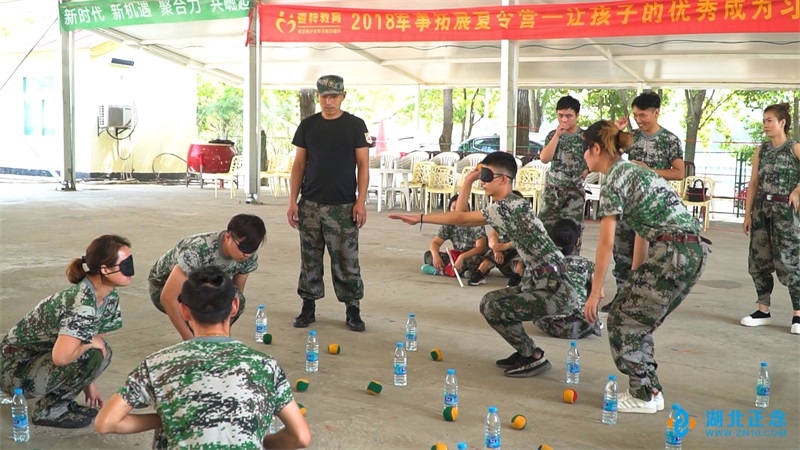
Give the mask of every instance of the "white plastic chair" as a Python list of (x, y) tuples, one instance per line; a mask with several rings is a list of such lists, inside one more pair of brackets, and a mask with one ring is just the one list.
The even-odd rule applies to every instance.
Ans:
[(443, 152), (434, 156), (432, 159), (437, 165), (446, 165), (444, 166), (450, 165), (454, 166), (461, 158), (459, 154), (454, 152)]
[(236, 196), (236, 189), (238, 186), (238, 181), (239, 177), (243, 177), (244, 173), (242, 172), (243, 160), (241, 155), (232, 156), (229, 172), (225, 173), (216, 174), (213, 176), (215, 197), (216, 198), (218, 194), (218, 189), (221, 184), (224, 188), (224, 181), (230, 181), (230, 197), (233, 198)]

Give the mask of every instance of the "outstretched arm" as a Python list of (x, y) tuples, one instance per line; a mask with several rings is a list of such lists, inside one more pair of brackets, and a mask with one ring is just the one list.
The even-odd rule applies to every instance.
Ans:
[(612, 254), (612, 250), (614, 242), (617, 218), (616, 214), (602, 217), (600, 225), (600, 232), (596, 251), (595, 268), (591, 292), (585, 305), (584, 316), (591, 324), (597, 320), (597, 308), (602, 297), (602, 290)]
[(460, 212), (454, 212), (431, 214), (409, 215), (393, 214), (389, 215), (389, 219), (400, 220), (407, 224), (412, 225), (420, 223), (427, 223), (443, 225), (474, 226), (486, 225), (488, 223), (485, 219), (480, 211)]

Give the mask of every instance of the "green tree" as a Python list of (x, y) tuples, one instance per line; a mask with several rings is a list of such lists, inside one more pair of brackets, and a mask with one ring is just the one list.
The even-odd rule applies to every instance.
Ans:
[[(717, 132), (721, 134), (724, 138), (721, 148), (735, 156), (738, 160), (745, 161), (748, 165), (752, 161), (752, 157), (758, 145), (764, 138), (760, 112), (769, 105), (779, 103), (788, 103), (797, 102), (800, 95), (800, 91), (771, 91), (749, 90), (736, 90), (723, 108), (724, 114), (714, 120)], [(747, 134), (747, 141), (743, 142), (734, 137), (729, 124), (733, 124), (736, 130), (745, 130)], [(797, 113), (797, 105), (793, 109), (794, 113), (793, 136), (798, 136)], [(729, 117), (724, 121), (722, 117)]]
[(243, 135), (243, 89), (223, 83), (210, 80), (198, 74), (197, 85), (198, 98), (197, 111), (197, 121), (198, 131), (201, 137), (207, 140), (218, 139), (230, 139), (238, 142)]

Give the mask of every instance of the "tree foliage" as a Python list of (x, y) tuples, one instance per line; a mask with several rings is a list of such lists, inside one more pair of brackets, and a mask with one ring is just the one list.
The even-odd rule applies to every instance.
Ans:
[(197, 110), (197, 125), (200, 137), (207, 140), (218, 139), (230, 139), (239, 142), (243, 133), (243, 89), (214, 81), (198, 75), (197, 84), (198, 99)]

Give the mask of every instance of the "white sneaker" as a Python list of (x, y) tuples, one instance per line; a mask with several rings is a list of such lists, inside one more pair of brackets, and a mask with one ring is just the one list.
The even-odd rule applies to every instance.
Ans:
[(660, 390), (654, 397), (654, 399), (656, 403), (657, 411), (662, 411), (664, 408), (665, 403), (664, 400), (663, 394)]
[(790, 330), (791, 334), (793, 334), (800, 335), (800, 323), (793, 323)]
[[(752, 314), (744, 317), (741, 320), (741, 325), (751, 327), (767, 325), (771, 324), (771, 317), (770, 313), (765, 313), (759, 314), (761, 311), (757, 311)], [(757, 314), (761, 315), (766, 314), (766, 317), (752, 317)]]
[(625, 413), (655, 414), (657, 411), (657, 405), (656, 400), (652, 398), (648, 401), (646, 401), (633, 397), (627, 389), (626, 391), (621, 394), (618, 399), (618, 413)]

